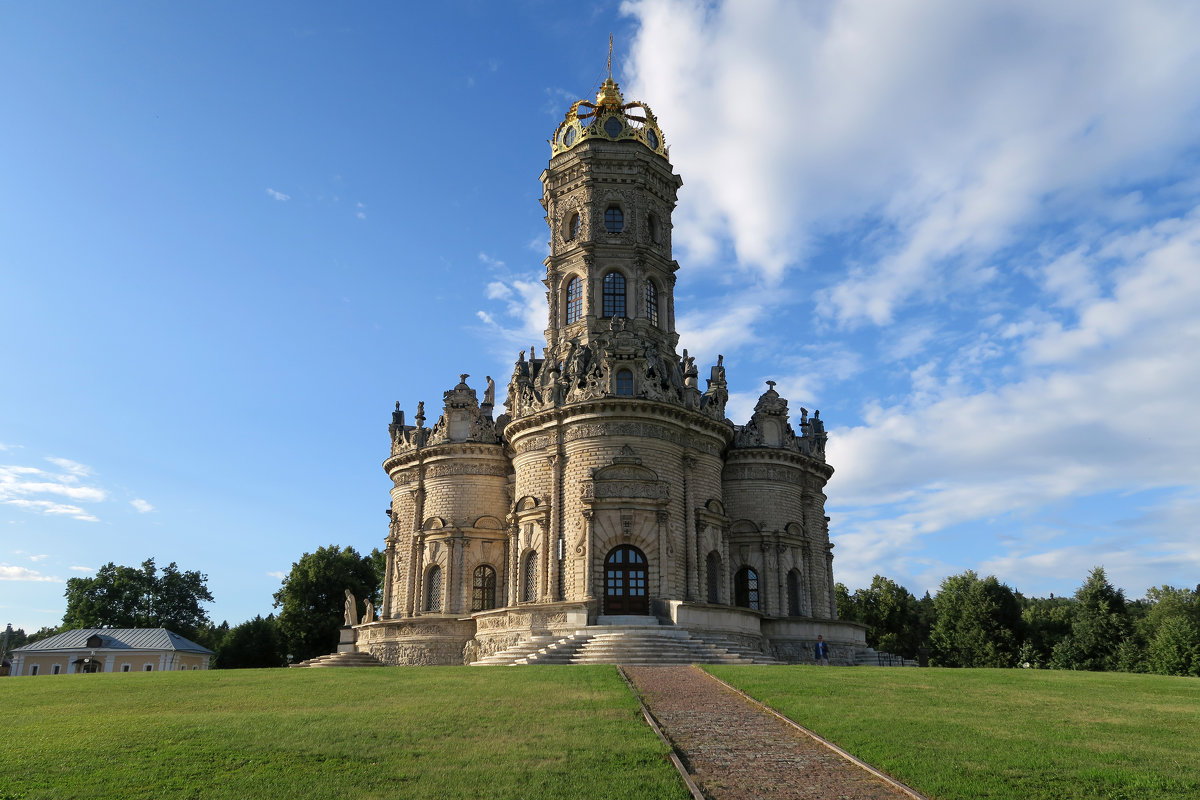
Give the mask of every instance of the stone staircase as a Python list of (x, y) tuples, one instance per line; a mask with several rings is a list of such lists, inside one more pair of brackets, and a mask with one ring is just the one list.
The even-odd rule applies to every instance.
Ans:
[(536, 664), (595, 664), (658, 665), (704, 663), (749, 664), (779, 664), (774, 658), (715, 636), (707, 635), (702, 639), (681, 628), (671, 626), (643, 625), (600, 625), (587, 627), (562, 638), (548, 636), (536, 637), (474, 662), (473, 666), (500, 665), (510, 666)]
[(356, 652), (338, 652), (313, 658), (290, 666), (294, 668), (356, 667), (380, 667), (385, 666), (368, 653)]
[(919, 665), (915, 660), (907, 659), (889, 653), (876, 651), (872, 648), (868, 647), (856, 650), (854, 658), (854, 666), (908, 666), (915, 667)]

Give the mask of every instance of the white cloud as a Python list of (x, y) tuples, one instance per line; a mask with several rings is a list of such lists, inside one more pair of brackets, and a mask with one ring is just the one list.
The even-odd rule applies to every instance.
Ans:
[(271, 188), (267, 188), (266, 193), (278, 201), (287, 201), (291, 199), (289, 195), (277, 191)]
[(4, 564), (0, 564), (0, 580), (40, 582), (62, 582), (61, 578), (43, 575), (36, 571), (23, 567)]
[(286, 574), (281, 571), (270, 571), (266, 573), (267, 576), (277, 578), (281, 580), (285, 578)]
[(130, 503), (139, 513), (147, 513), (155, 511), (155, 507), (145, 500), (139, 498), (131, 500)]
[(818, 311), (846, 324), (891, 322), (899, 308), (995, 280), (986, 258), (1033, 226), (1080, 214), (1125, 217), (1144, 207), (1126, 188), (1133, 181), (1172, 176), (1173, 161), (1193, 144), (1200, 88), (1198, 5), (1184, 2), (1103, 3), (961, 2), (946, 0), (886, 3), (852, 0), (816, 5), (777, 0), (705, 3), (692, 0), (638, 0), (622, 6), (641, 23), (631, 51), (627, 95), (648, 98), (665, 126), (675, 165), (687, 178), (687, 199), (675, 213), (675, 239), (695, 262), (714, 260), (728, 236), (741, 264), (752, 266), (769, 281), (779, 281), (788, 268), (801, 265), (819, 237), (871, 230), (850, 270), (821, 293)]
[(0, 465), (0, 503), (33, 512), (56, 516), (67, 516), (83, 521), (98, 521), (97, 515), (79, 504), (105, 502), (109, 493), (100, 487), (84, 484), (82, 480), (91, 476), (92, 468), (66, 458), (49, 457), (44, 459), (62, 470), (57, 472), (40, 468), (21, 465)]
[[(944, 391), (936, 376), (926, 375), (930, 386), (918, 385), (906, 404), (867, 409), (864, 425), (830, 431), (829, 458), (838, 468), (831, 495), (845, 518), (842, 553), (850, 565), (901, 558), (918, 539), (963, 523), (1018, 513), (1029, 513), (1081, 497), (1179, 487), (1200, 492), (1200, 419), (1193, 410), (1200, 392), (1200, 253), (1200, 207), (1184, 218), (1163, 221), (1075, 253), (1081, 271), (1092, 272), (1101, 260), (1119, 252), (1123, 260), (1111, 272), (1112, 290), (1082, 305), (1075, 324), (1046, 321), (1024, 341), (1025, 362), (1018, 379), (979, 393)], [(1128, 556), (1132, 542), (1124, 539), (1011, 553), (988, 560), (987, 569), (1051, 573), (1088, 562), (1121, 565), (1130, 577), (1148, 578), (1153, 564), (1200, 562), (1200, 549), (1192, 544), (1185, 559), (1166, 526), (1141, 535), (1140, 556)]]
[(48, 555), (44, 554), (38, 554), (36, 555), (29, 555), (28, 557), (30, 561), (37, 562), (45, 559), (49, 557)]
[(73, 571), (84, 572), (94, 572), (95, 568), (84, 566), (70, 566), (69, 569)]

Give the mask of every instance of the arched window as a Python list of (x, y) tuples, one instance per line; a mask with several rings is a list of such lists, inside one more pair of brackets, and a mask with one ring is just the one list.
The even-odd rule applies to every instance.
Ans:
[(566, 237), (568, 241), (573, 241), (579, 238), (582, 222), (582, 216), (578, 213), (573, 213), (568, 221)]
[(749, 567), (742, 567), (735, 575), (735, 605), (754, 610), (760, 610), (758, 576), (755, 570)]
[(651, 324), (657, 327), (659, 318), (658, 306), (657, 289), (653, 281), (647, 280), (645, 286), (646, 308), (646, 315)]
[(602, 293), (603, 303), (602, 313), (604, 317), (626, 317), (626, 283), (624, 275), (618, 272), (611, 272), (604, 276)]
[(608, 233), (616, 234), (622, 232), (623, 228), (623, 212), (619, 207), (614, 205), (607, 208), (605, 212), (605, 228)]
[(536, 551), (530, 551), (525, 556), (522, 567), (522, 591), (521, 600), (527, 602), (534, 602), (537, 598), (538, 562), (538, 555)]
[(496, 571), (488, 565), (479, 565), (474, 569), (472, 602), (471, 611), (481, 611), (496, 608)]
[(622, 369), (617, 372), (615, 377), (616, 381), (615, 389), (618, 396), (633, 396), (633, 376), (631, 371), (627, 369)]
[(661, 243), (661, 231), (658, 217), (653, 213), (648, 214), (648, 230), (651, 241), (655, 243)]
[(803, 614), (801, 598), (801, 578), (799, 570), (793, 569), (788, 572), (787, 579), (788, 607), (788, 614), (791, 616), (800, 616)]
[(434, 565), (428, 570), (426, 578), (426, 610), (432, 612), (440, 612), (442, 608), (443, 587), (442, 586), (442, 571), (440, 566)]
[(569, 282), (566, 293), (566, 323), (569, 324), (578, 321), (581, 315), (582, 303), (582, 285), (581, 280), (577, 277), (573, 277)]
[(719, 553), (715, 550), (708, 552), (706, 563), (707, 602), (716, 604), (721, 602), (720, 584), (721, 574), (721, 559)]

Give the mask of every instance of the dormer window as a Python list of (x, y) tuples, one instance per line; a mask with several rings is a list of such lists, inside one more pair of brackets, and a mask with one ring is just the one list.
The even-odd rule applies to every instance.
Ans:
[(608, 233), (613, 234), (620, 234), (623, 230), (623, 213), (620, 207), (614, 205), (607, 208), (605, 212), (605, 228)]

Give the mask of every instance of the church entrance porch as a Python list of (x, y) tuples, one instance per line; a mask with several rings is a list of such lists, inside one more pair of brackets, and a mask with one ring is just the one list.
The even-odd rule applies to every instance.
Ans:
[(605, 560), (605, 583), (603, 603), (603, 614), (607, 616), (636, 615), (649, 615), (649, 603), (647, 587), (647, 565), (645, 555), (638, 549), (629, 545), (622, 545), (610, 551)]

